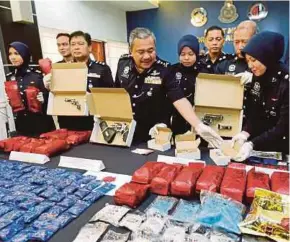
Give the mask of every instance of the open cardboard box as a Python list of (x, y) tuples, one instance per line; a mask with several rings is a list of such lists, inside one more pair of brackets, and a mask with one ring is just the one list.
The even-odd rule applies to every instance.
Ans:
[[(125, 89), (121, 88), (91, 88), (91, 94), (88, 95), (87, 100), (89, 108), (91, 114), (95, 115), (95, 121), (93, 130), (90, 138), (90, 142), (111, 145), (126, 146), (130, 147), (132, 142), (135, 129), (136, 125), (136, 122), (133, 118), (131, 103), (129, 95)], [(117, 126), (122, 127), (122, 126), (127, 128), (126, 136), (120, 132), (117, 132), (112, 141), (108, 142), (105, 140), (104, 135), (108, 134), (108, 129), (101, 128), (100, 125), (104, 124), (103, 121), (105, 121), (108, 128), (113, 129), (112, 127), (117, 124)]]
[(155, 138), (148, 141), (147, 144), (148, 144), (148, 148), (161, 151), (165, 151), (170, 149), (171, 147), (171, 142), (172, 132), (170, 128), (157, 127), (158, 134)]
[(176, 135), (175, 140), (175, 144), (176, 148), (175, 151), (175, 155), (176, 157), (192, 159), (201, 159), (201, 153), (198, 147), (200, 143), (200, 139), (197, 139), (196, 141), (196, 135), (192, 133), (190, 134), (188, 134)]
[(244, 89), (240, 82), (240, 78), (234, 77), (234, 76), (210, 74), (200, 73), (197, 77), (196, 83), (195, 100), (195, 111), (198, 117), (203, 121), (207, 122), (220, 136), (227, 137), (232, 137), (236, 134), (241, 131), (243, 115), (243, 99)]
[(221, 145), (220, 149), (211, 149), (210, 152), (210, 158), (214, 161), (216, 165), (225, 166), (237, 155), (241, 147), (238, 143), (235, 143), (233, 148), (232, 146), (231, 148), (231, 140), (224, 140), (224, 141)]
[(50, 90), (49, 97), (48, 101), (47, 114), (52, 115), (79, 116), (89, 116), (88, 108), (86, 103), (87, 87), (87, 74), (88, 70), (85, 63), (56, 63), (52, 64), (52, 68), (51, 73), (52, 73)]

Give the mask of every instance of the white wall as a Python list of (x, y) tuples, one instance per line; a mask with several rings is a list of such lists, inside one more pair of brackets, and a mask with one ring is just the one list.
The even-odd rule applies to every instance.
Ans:
[(45, 0), (37, 0), (35, 1), (38, 24), (39, 27), (42, 27), (55, 29), (66, 30), (70, 32), (77, 30), (81, 30), (90, 33), (93, 39), (104, 40), (102, 41), (112, 40), (126, 43), (127, 37), (126, 14), (124, 10), (121, 10), (103, 1), (79, 1), (63, 0), (59, 1)]

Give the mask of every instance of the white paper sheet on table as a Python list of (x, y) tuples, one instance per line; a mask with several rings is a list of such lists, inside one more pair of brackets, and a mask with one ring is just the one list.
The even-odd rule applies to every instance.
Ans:
[(164, 162), (169, 164), (178, 163), (186, 165), (188, 165), (189, 161), (191, 163), (197, 162), (195, 163), (204, 163), (205, 165), (205, 162), (201, 160), (196, 160), (184, 158), (174, 157), (172, 156), (158, 155), (157, 160), (157, 162)]
[(97, 160), (80, 158), (73, 157), (61, 156), (60, 159), (59, 166), (64, 167), (79, 169), (85, 170), (98, 172), (106, 168), (105, 167), (105, 166), (101, 160)]
[(38, 164), (44, 164), (51, 160), (45, 155), (32, 153), (19, 152), (13, 151), (10, 153), (9, 160), (14, 160), (26, 162)]
[(128, 175), (114, 173), (106, 172), (97, 172), (89, 171), (84, 174), (85, 175), (91, 175), (96, 177), (96, 179), (101, 180), (106, 177), (115, 177), (115, 180), (111, 182), (112, 184), (116, 185), (115, 189), (112, 190), (105, 195), (114, 196), (116, 190), (120, 187), (126, 183), (130, 182), (132, 177)]

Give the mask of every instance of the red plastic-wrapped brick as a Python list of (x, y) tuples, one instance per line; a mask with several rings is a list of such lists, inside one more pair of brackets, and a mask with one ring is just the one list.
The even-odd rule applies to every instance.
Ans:
[(29, 143), (22, 145), (19, 151), (29, 153), (34, 153), (34, 150), (38, 147), (44, 144), (45, 144), (45, 140), (44, 139), (40, 139), (32, 138)]
[(144, 201), (147, 195), (148, 190), (150, 186), (148, 185), (139, 184), (130, 182), (131, 183), (127, 183), (122, 186), (116, 191), (114, 196), (114, 200), (117, 205), (126, 205), (132, 208), (136, 208), (140, 203)]
[(246, 170), (238, 168), (238, 169), (231, 168), (227, 168), (224, 175), (221, 186), (220, 193), (229, 197), (237, 201), (242, 202), (243, 200), (243, 196), (245, 191), (247, 178)]
[(204, 168), (202, 173), (199, 178), (196, 185), (196, 191), (199, 192), (202, 190), (206, 190), (214, 192), (219, 192), (220, 186), (224, 173), (224, 168), (222, 167), (210, 165), (209, 165)]
[(157, 175), (165, 164), (162, 162), (146, 162), (144, 165), (135, 171), (132, 177), (132, 181), (136, 183), (146, 184), (150, 184), (152, 179)]
[(67, 138), (68, 134), (68, 130), (66, 129), (57, 129), (57, 130), (41, 134), (40, 137), (41, 138), (54, 139), (58, 139), (65, 140)]
[(30, 138), (29, 137), (21, 136), (17, 136), (19, 137), (15, 137), (3, 140), (1, 146), (2, 147), (4, 143), (3, 151), (4, 150), (6, 152), (17, 151), (25, 144), (30, 142)]
[(28, 107), (29, 111), (36, 113), (41, 113), (42, 111), (42, 106), (40, 102), (40, 101), (37, 100), (37, 96), (39, 93), (39, 89), (35, 87), (31, 86), (28, 86), (26, 90), (26, 95)]
[(152, 179), (151, 184), (151, 192), (154, 193), (161, 195), (165, 195), (165, 196), (169, 194), (171, 182), (174, 180), (180, 170), (180, 165), (173, 165), (165, 164), (164, 166), (156, 176)]
[(89, 139), (91, 134), (91, 131), (68, 131), (68, 135), (66, 139), (67, 143), (75, 145), (83, 143), (88, 142)]
[(270, 183), (269, 175), (261, 172), (256, 172), (254, 168), (248, 172), (247, 183), (246, 194), (246, 198), (247, 202), (251, 203), (253, 201), (255, 190), (256, 188), (260, 188), (268, 190), (270, 190), (270, 188), (269, 181)]
[(41, 154), (43, 154), (47, 156), (51, 156), (61, 151), (67, 150), (69, 147), (65, 140), (55, 139), (51, 140), (48, 140), (44, 142), (46, 143), (40, 146), (35, 148), (34, 153)]
[(273, 172), (272, 176), (271, 177), (271, 189), (274, 193), (275, 192), (282, 194), (289, 195), (289, 186), (290, 174), (287, 172)]
[(200, 163), (193, 163), (188, 166), (189, 167), (184, 167), (177, 176), (171, 184), (171, 194), (177, 196), (188, 197), (193, 195), (194, 193), (196, 182), (201, 173), (204, 166), (204, 164)]
[(238, 163), (232, 162), (230, 163), (229, 163), (228, 167), (227, 165), (228, 168), (239, 169), (245, 170), (246, 168), (246, 164), (242, 163)]
[(12, 108), (13, 112), (17, 112), (25, 110), (25, 107), (22, 101), (21, 95), (18, 86), (17, 81), (7, 81), (3, 84), (5, 84), (5, 91), (9, 99), (9, 102)]
[(50, 59), (48, 58), (44, 58), (46, 59), (41, 59), (38, 61), (39, 65), (39, 66), (41, 70), (45, 75), (50, 73), (52, 68), (52, 63)]

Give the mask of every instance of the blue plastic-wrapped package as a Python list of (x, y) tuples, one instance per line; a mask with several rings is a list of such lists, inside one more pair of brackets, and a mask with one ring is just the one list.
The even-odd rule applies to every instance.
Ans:
[(30, 209), (23, 215), (25, 223), (29, 223), (36, 219), (38, 217), (44, 212), (50, 208), (54, 205), (54, 203), (48, 202), (42, 202), (37, 206)]
[(70, 195), (63, 199), (59, 204), (58, 202), (58, 205), (63, 207), (68, 208), (74, 205), (79, 199), (79, 198), (73, 195)]
[(191, 223), (195, 222), (196, 218), (197, 215), (200, 210), (201, 206), (200, 203), (193, 201), (188, 201), (181, 199), (180, 199), (173, 213), (171, 218), (174, 220), (182, 222)]
[(84, 188), (80, 188), (73, 194), (76, 196), (81, 199), (90, 193), (90, 190)]
[(176, 198), (164, 196), (157, 196), (153, 202), (149, 205), (145, 212), (146, 212), (146, 214), (156, 213), (156, 212), (162, 215), (168, 215), (171, 209), (175, 206), (178, 201)]
[(227, 231), (225, 232), (240, 234), (240, 231), (238, 225), (242, 220), (242, 217), (245, 211), (245, 206), (242, 204), (232, 199), (216, 193), (207, 191), (202, 191), (201, 196), (201, 200), (202, 208), (200, 212), (197, 217), (197, 222), (198, 222), (206, 226), (211, 227), (218, 230)]
[(78, 216), (87, 209), (90, 205), (91, 204), (83, 201), (78, 201), (77, 203), (67, 210), (67, 212), (77, 217)]
[(85, 188), (91, 191), (99, 187), (102, 183), (102, 181), (98, 180), (94, 180), (85, 185)]
[(75, 183), (73, 183), (63, 189), (63, 193), (67, 194), (71, 194), (75, 192), (80, 186)]
[(103, 196), (104, 196), (104, 194), (98, 191), (93, 191), (85, 197), (84, 196), (83, 201), (85, 201), (91, 204), (93, 203)]
[(0, 239), (3, 241), (7, 241), (13, 237), (16, 234), (20, 231), (23, 230), (25, 225), (24, 220), (21, 216), (20, 218), (15, 221), (6, 227), (0, 230)]

